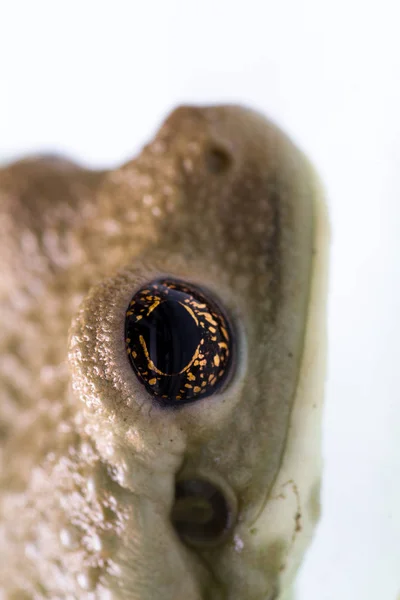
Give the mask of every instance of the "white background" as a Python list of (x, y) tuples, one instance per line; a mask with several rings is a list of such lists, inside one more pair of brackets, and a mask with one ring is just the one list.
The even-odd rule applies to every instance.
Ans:
[(262, 110), (276, 120), (309, 153), (327, 185), (333, 234), (329, 317), (330, 350), (328, 386), (324, 427), (325, 476), (323, 490), (323, 518), (297, 584), (300, 600), (394, 600), (400, 591), (400, 318), (400, 57), (399, 24), (395, 0), (361, 0), (167, 1), (0, 1), (0, 160), (35, 151), (59, 151), (91, 165), (111, 165), (130, 157), (151, 136), (166, 113), (179, 102), (241, 102)]

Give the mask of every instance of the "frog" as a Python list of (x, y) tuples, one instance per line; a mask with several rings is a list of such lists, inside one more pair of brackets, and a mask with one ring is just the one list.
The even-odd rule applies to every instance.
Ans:
[(297, 572), (311, 541), (320, 516), (321, 428), (325, 373), (327, 275), (329, 228), (323, 188), (310, 161), (279, 127), (258, 112), (238, 105), (182, 106), (173, 110), (137, 157), (113, 169), (92, 170), (55, 155), (32, 156), (4, 166), (0, 171), (1, 308), (3, 317), (0, 418), (0, 587), (6, 600), (44, 599), (223, 600), (283, 600), (291, 596)]

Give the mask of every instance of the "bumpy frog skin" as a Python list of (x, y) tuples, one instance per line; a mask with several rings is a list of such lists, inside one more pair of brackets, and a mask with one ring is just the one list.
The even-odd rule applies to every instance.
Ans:
[[(23, 160), (0, 170), (1, 313), (2, 317), (1, 360), (0, 583), (4, 599), (22, 600), (30, 598), (266, 600), (286, 598), (319, 516), (320, 428), (324, 373), (327, 222), (320, 187), (308, 161), (278, 129), (256, 113), (236, 106), (202, 108), (182, 107), (172, 113), (153, 140), (136, 159), (110, 172), (93, 172), (52, 157)], [(161, 277), (187, 282), (212, 295), (230, 316), (235, 329), (236, 355), (229, 383), (212, 395), (175, 408), (160, 405), (138, 380), (127, 358), (124, 335), (125, 311), (135, 291)], [(231, 509), (231, 526), (219, 544), (192, 546), (181, 539), (171, 522), (176, 482), (189, 478), (206, 480), (222, 492)]]

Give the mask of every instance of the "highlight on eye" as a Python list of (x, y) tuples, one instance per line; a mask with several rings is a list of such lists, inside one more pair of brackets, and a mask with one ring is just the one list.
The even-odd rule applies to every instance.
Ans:
[(130, 301), (126, 314), (125, 327), (125, 336), (126, 348), (130, 363), (139, 380), (150, 394), (154, 396), (163, 404), (170, 406), (192, 402), (215, 393), (225, 383), (231, 369), (233, 344), (232, 330), (227, 318), (218, 304), (194, 286), (178, 281), (162, 279), (150, 283), (138, 290)]

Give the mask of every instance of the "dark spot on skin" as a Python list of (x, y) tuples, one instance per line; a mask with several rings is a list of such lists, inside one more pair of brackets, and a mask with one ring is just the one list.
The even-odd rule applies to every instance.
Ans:
[[(296, 499), (297, 508), (296, 512), (294, 516), (294, 526), (292, 538), (292, 545), (295, 541), (296, 536), (302, 529), (301, 521), (302, 517), (302, 514), (300, 500), (300, 496), (297, 484), (291, 479), (286, 482), (286, 483), (282, 485), (282, 488), (286, 488), (286, 490), (291, 490), (294, 495)], [(282, 492), (276, 497), (284, 499), (286, 498), (286, 493)]]
[(300, 532), (302, 529), (301, 522), (301, 518), (302, 516), (300, 512), (297, 512), (295, 516), (295, 529), (296, 533)]
[(232, 161), (230, 154), (223, 148), (217, 146), (213, 146), (209, 148), (206, 154), (206, 163), (207, 167), (211, 173), (217, 174), (221, 174), (225, 172), (230, 168)]
[(292, 358), (293, 357), (293, 353), (291, 352), (289, 352), (288, 355), (288, 357)]
[(301, 521), (302, 515), (300, 505), (300, 496), (297, 484), (292, 480), (291, 479), (288, 483), (292, 486), (292, 489), (295, 495), (297, 504), (297, 510), (295, 516), (295, 526), (292, 539), (292, 543), (294, 543), (296, 535), (296, 534), (302, 530)]

